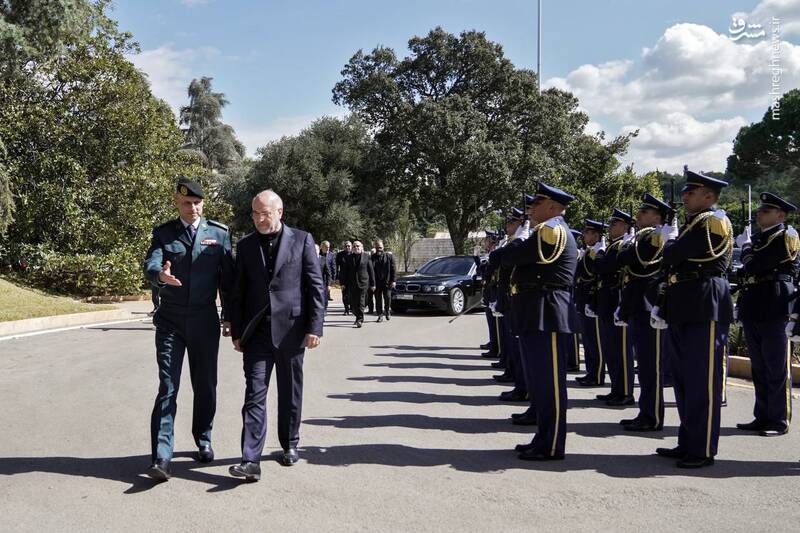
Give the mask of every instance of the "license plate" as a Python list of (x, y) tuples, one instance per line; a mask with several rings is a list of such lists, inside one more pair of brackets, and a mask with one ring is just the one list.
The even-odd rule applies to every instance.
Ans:
[(402, 300), (413, 300), (413, 295), (409, 294), (397, 294), (396, 296), (395, 294), (395, 299)]

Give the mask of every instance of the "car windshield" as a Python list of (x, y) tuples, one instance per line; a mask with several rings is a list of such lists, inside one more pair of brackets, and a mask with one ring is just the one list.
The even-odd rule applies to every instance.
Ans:
[(446, 257), (433, 260), (422, 266), (418, 271), (419, 274), (430, 275), (439, 275), (443, 274), (460, 275), (468, 275), (474, 263), (474, 259), (470, 257)]

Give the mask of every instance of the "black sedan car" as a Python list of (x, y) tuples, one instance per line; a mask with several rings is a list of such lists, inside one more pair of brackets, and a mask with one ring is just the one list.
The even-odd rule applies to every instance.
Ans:
[(399, 278), (392, 293), (392, 310), (400, 314), (410, 308), (432, 308), (444, 311), (451, 315), (458, 315), (478, 305), (481, 298), (481, 280), (477, 267), (479, 260), (478, 256), (447, 256), (433, 259), (419, 268), (415, 274)]

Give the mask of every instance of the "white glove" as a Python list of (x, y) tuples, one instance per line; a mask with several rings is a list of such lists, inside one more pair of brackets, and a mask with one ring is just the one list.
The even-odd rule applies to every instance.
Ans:
[(659, 330), (667, 329), (668, 325), (665, 321), (658, 316), (659, 310), (659, 306), (655, 306), (651, 309), (650, 318), (650, 325), (655, 329), (661, 329)]
[(589, 304), (586, 304), (584, 309), (584, 313), (586, 317), (593, 318), (597, 318), (597, 314), (592, 310)]
[(615, 310), (613, 316), (615, 326), (627, 326), (628, 324), (621, 319), (619, 315), (620, 311), (620, 307), (618, 306)]
[(526, 220), (523, 224), (519, 226), (514, 235), (514, 239), (524, 240), (528, 238), (530, 231), (530, 221)]
[(743, 248), (752, 244), (751, 239), (751, 229), (749, 225), (745, 227), (745, 228), (742, 234), (738, 235), (735, 240), (736, 246), (740, 248)]
[(660, 236), (663, 241), (665, 242), (676, 239), (679, 233), (675, 221), (673, 224), (667, 225), (662, 225), (658, 226), (656, 230)]
[(494, 317), (503, 317), (503, 314), (497, 311), (496, 308), (497, 302), (495, 301), (496, 302), (492, 302), (488, 305)]
[(605, 237), (603, 236), (598, 242), (593, 245), (591, 249), (596, 253), (601, 252), (599, 251), (604, 251), (606, 247)]
[(622, 240), (622, 244), (624, 245), (628, 243), (634, 239), (634, 234), (630, 233), (627, 233), (623, 236)]
[(583, 248), (582, 248), (578, 250), (578, 255), (577, 257), (578, 261), (582, 260), (586, 252), (587, 251)]
[(791, 341), (796, 343), (800, 342), (800, 335), (793, 335), (793, 333), (796, 323), (793, 319), (787, 323), (785, 330), (786, 335)]

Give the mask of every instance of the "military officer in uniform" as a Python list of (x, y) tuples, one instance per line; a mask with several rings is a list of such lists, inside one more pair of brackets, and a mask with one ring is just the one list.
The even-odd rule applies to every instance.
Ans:
[[(479, 269), (481, 273), (482, 283), (482, 302), (485, 307), (485, 312), (489, 337), (489, 342), (481, 346), (488, 350), (481, 356), (488, 358), (497, 358), (500, 354), (500, 349), (498, 341), (498, 320), (494, 315), (490, 307), (490, 303), (496, 301), (496, 279), (494, 275), (495, 268), (491, 266), (488, 260), (488, 254), (494, 250), (499, 240), (498, 236), (495, 232), (487, 230), (483, 245), (487, 255), (481, 258)], [(491, 363), (494, 368), (503, 368), (504, 364), (499, 364)]]
[(559, 189), (540, 183), (533, 202), (528, 209), (533, 227), (528, 239), (518, 239), (499, 251), (499, 262), (514, 268), (511, 280), (511, 306), (514, 332), (519, 335), (526, 371), (533, 383), (533, 393), (538, 429), (531, 443), (518, 445), (519, 457), (525, 460), (563, 460), (565, 452), (567, 395), (566, 384), (566, 354), (560, 349), (566, 337), (572, 333), (570, 322), (570, 291), (577, 263), (577, 245), (563, 217), (566, 207), (575, 197)]
[(184, 352), (188, 352), (189, 367), (194, 395), (192, 431), (198, 450), (197, 460), (210, 463), (214, 457), (211, 435), (216, 406), (217, 365), (220, 325), (216, 304), (218, 291), (222, 302), (223, 335), (229, 335), (230, 326), (227, 321), (225, 303), (233, 283), (234, 267), (229, 229), (225, 225), (202, 217), (204, 193), (202, 187), (195, 181), (183, 179), (178, 182), (175, 201), (180, 217), (155, 228), (144, 265), (145, 276), (151, 284), (160, 288), (160, 304), (153, 318), (156, 329), (156, 354), (159, 378), (159, 386), (151, 419), (152, 464), (147, 473), (150, 477), (162, 481), (169, 479), (174, 446), (174, 423)]
[(607, 364), (611, 385), (611, 393), (598, 395), (597, 398), (605, 401), (607, 405), (616, 406), (632, 405), (634, 403), (633, 392), (634, 375), (633, 368), (633, 354), (630, 348), (628, 327), (619, 323), (614, 314), (619, 305), (623, 271), (623, 267), (619, 260), (619, 254), (623, 246), (632, 239), (631, 228), (634, 219), (626, 212), (615, 208), (609, 220), (608, 232), (610, 241), (605, 251), (597, 255), (595, 263), (599, 281), (597, 286), (598, 300), (597, 314), (600, 322), (602, 351)]
[(626, 431), (657, 431), (663, 429), (664, 411), (663, 386), (663, 366), (662, 355), (664, 342), (661, 330), (653, 328), (650, 323), (650, 314), (656, 298), (664, 242), (654, 228), (666, 223), (674, 211), (668, 204), (646, 193), (636, 216), (637, 232), (633, 241), (620, 252), (620, 262), (624, 265), (625, 271), (620, 306), (617, 316), (629, 326), (632, 347), (637, 355), (640, 390), (639, 401), (639, 412), (635, 418), (620, 421)]
[[(574, 322), (572, 328), (574, 332), (566, 342), (564, 348), (567, 354), (567, 372), (578, 372), (580, 369), (580, 342), (581, 332), (579, 314), (578, 315), (576, 296), (576, 284), (573, 282), (571, 300), (571, 320)], [(579, 249), (579, 261), (583, 251), (583, 247), (578, 239), (582, 239), (582, 232), (575, 229), (569, 229), (573, 236)]]
[(787, 214), (796, 210), (796, 206), (772, 193), (765, 192), (760, 195), (761, 204), (757, 211), (756, 218), (760, 231), (751, 238), (748, 231), (737, 237), (736, 242), (742, 249), (742, 267), (740, 274), (743, 284), (738, 301), (738, 318), (742, 324), (751, 364), (755, 396), (754, 421), (737, 424), (738, 429), (756, 431), (765, 436), (786, 434), (791, 418), (791, 347), (786, 334), (786, 326), (791, 312), (792, 298), (795, 292), (794, 281), (798, 271), (798, 251), (800, 247), (797, 230), (785, 224)]
[[(722, 392), (722, 360), (727, 341), (729, 326), (733, 319), (733, 303), (725, 274), (731, 260), (733, 239), (731, 223), (723, 210), (714, 209), (722, 188), (727, 187), (727, 182), (685, 169), (686, 182), (681, 195), (686, 214), (686, 221), (676, 237), (674, 226), (664, 224), (657, 229), (664, 244), (663, 262), (671, 271), (666, 290), (666, 312), (664, 317), (668, 325), (668, 342), (674, 377), (674, 389), (680, 423), (677, 447), (659, 448), (655, 451), (661, 456), (678, 459), (677, 466), (683, 468), (697, 468), (713, 465), (718, 446)], [(650, 314), (655, 322), (663, 319), (654, 311)]]
[(603, 357), (600, 326), (599, 319), (596, 313), (596, 294), (597, 276), (595, 262), (598, 254), (604, 251), (603, 235), (607, 227), (605, 223), (586, 218), (582, 234), (585, 248), (579, 260), (576, 275), (575, 300), (581, 326), (586, 375), (576, 378), (577, 383), (582, 386), (602, 386), (605, 382), (605, 362)]

